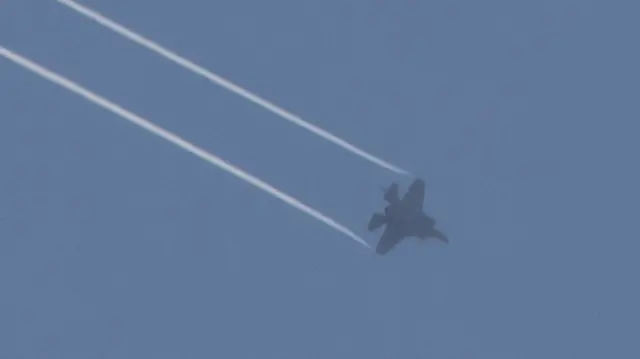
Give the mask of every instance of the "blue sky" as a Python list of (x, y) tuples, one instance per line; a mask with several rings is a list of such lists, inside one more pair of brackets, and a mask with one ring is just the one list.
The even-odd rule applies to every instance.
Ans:
[[(0, 58), (0, 356), (10, 358), (177, 358), (426, 358), (633, 358), (637, 357), (638, 237), (634, 222), (638, 214), (638, 89), (640, 54), (637, 45), (639, 5), (622, 1), (554, 0), (533, 2), (487, 1), (188, 1), (177, 2), (96, 0), (84, 4), (352, 142), (421, 176), (427, 181), (425, 208), (451, 240), (451, 245), (407, 240), (385, 257), (377, 256), (338, 232), (190, 154), (14, 64)], [(21, 0), (0, 2), (0, 43), (211, 151), (355, 229), (373, 245), (379, 234), (365, 231), (370, 214), (384, 206), (378, 186), (398, 180), (405, 189), (410, 180), (385, 171), (281, 119), (67, 9), (54, 1)]]

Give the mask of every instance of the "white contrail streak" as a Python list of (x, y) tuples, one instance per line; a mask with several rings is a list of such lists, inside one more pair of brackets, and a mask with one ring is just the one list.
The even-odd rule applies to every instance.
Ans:
[(291, 122), (308, 130), (317, 135), (342, 147), (347, 150), (380, 166), (400, 174), (409, 175), (409, 172), (375, 156), (336, 136), (331, 133), (312, 124), (276, 105), (241, 87), (224, 78), (205, 69), (150, 40), (115, 22), (93, 10), (77, 3), (71, 0), (56, 0), (60, 3), (93, 20), (119, 34), (145, 47), (195, 73), (210, 80), (220, 86), (243, 97)]
[(226, 171), (255, 186), (332, 227), (355, 240), (367, 248), (371, 248), (367, 243), (352, 231), (334, 220), (313, 209), (252, 175), (212, 154), (190, 143), (176, 135), (125, 109), (63, 77), (5, 48), (0, 45), (0, 55), (52, 82), (71, 91), (133, 123), (197, 156), (206, 161)]

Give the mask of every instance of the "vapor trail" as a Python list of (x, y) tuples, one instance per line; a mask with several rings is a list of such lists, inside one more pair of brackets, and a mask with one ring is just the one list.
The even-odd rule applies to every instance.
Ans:
[(336, 144), (353, 153), (382, 167), (403, 175), (409, 175), (409, 172), (375, 156), (336, 136), (331, 133), (308, 122), (299, 117), (220, 76), (213, 73), (203, 68), (150, 40), (115, 22), (93, 10), (77, 3), (71, 0), (56, 0), (60, 3), (93, 20), (119, 34), (155, 52), (160, 55), (230, 91), (235, 93), (293, 123), (304, 128), (321, 137)]
[(63, 77), (5, 48), (0, 45), (0, 55), (52, 82), (73, 92), (135, 124), (152, 133), (169, 141), (185, 150), (257, 187), (290, 205), (321, 221), (355, 240), (367, 248), (371, 248), (366, 242), (353, 232), (341, 224), (263, 181), (214, 155), (190, 143), (176, 135), (125, 109)]

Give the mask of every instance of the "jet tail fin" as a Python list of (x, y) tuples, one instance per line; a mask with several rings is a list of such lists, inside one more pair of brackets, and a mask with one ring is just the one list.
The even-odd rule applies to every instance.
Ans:
[(400, 200), (398, 192), (398, 184), (394, 182), (388, 187), (390, 188), (384, 188), (382, 185), (381, 188), (384, 194), (384, 200), (391, 204), (393, 204), (399, 202)]
[(378, 213), (374, 213), (371, 218), (368, 225), (368, 230), (371, 231), (375, 230), (379, 228), (384, 224), (386, 223), (386, 217), (384, 214)]

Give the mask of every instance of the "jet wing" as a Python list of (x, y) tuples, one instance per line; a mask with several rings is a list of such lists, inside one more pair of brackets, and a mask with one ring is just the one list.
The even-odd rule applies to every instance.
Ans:
[(407, 236), (411, 236), (424, 239), (428, 237), (433, 236), (434, 226), (436, 221), (432, 218), (424, 214), (405, 224), (406, 228), (405, 229)]
[(430, 235), (430, 236), (438, 239), (446, 243), (449, 243), (449, 239), (441, 232), (437, 230), (434, 229)]
[(435, 223), (434, 219), (424, 214), (407, 225), (406, 230), (406, 235), (410, 237), (414, 236), (415, 237), (423, 239), (432, 238), (437, 238), (445, 243), (449, 243), (449, 239), (441, 232), (434, 228)]
[(390, 251), (393, 247), (403, 239), (403, 235), (399, 230), (392, 226), (387, 225), (376, 247), (376, 253), (381, 254), (379, 255), (384, 255)]
[(425, 192), (425, 182), (421, 179), (416, 179), (409, 187), (408, 191), (402, 199), (403, 205), (413, 210), (422, 210)]

